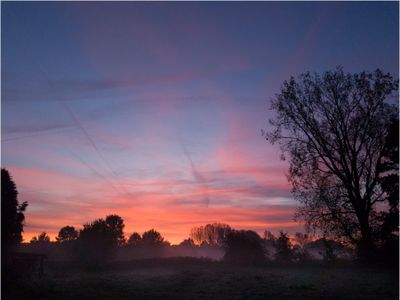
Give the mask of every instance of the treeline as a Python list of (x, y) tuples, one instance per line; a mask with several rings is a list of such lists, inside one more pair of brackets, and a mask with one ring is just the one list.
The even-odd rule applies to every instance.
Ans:
[(313, 240), (308, 234), (296, 233), (293, 238), (289, 238), (288, 234), (283, 232), (277, 236), (266, 230), (262, 236), (251, 230), (234, 230), (228, 224), (216, 223), (192, 228), (189, 237), (177, 245), (171, 245), (158, 231), (151, 229), (141, 234), (135, 232), (128, 236), (124, 234), (124, 221), (119, 215), (110, 215), (103, 219), (98, 219), (92, 222), (84, 224), (82, 229), (77, 230), (72, 226), (66, 226), (60, 229), (55, 242), (51, 242), (49, 236), (44, 232), (31, 239), (30, 243), (21, 244), (21, 251), (46, 254), (49, 259), (60, 260), (69, 260), (78, 262), (84, 265), (98, 265), (113, 260), (125, 261), (129, 260), (162, 257), (200, 257), (224, 261), (236, 264), (256, 264), (268, 261), (291, 262), (300, 262), (318, 260), (333, 261), (337, 259), (351, 258), (351, 250), (338, 242), (324, 239)]

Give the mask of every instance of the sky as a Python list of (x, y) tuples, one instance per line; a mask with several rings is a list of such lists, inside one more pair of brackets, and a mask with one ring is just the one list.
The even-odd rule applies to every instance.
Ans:
[(303, 225), (293, 221), (293, 213), (299, 204), (292, 198), (287, 180), (288, 162), (282, 161), (279, 147), (268, 143), (261, 135), (261, 129), (271, 130), (267, 121), (275, 114), (270, 109), (270, 101), (278, 93), (283, 81), (307, 71), (323, 72), (342, 65), (346, 72), (374, 71), (377, 67), (398, 77), (399, 66), (399, 2), (101, 2), (1, 2), (1, 165), (9, 170), (17, 186), (20, 202), (28, 201), (24, 241), (45, 230), (53, 240), (62, 226), (71, 225), (81, 229), (83, 223), (114, 213), (125, 219), (125, 233), (140, 232), (154, 228), (173, 244), (188, 237), (191, 228), (213, 222), (229, 223), (233, 228), (254, 230), (260, 233), (267, 229), (275, 233), (282, 230), (292, 233), (303, 230)]

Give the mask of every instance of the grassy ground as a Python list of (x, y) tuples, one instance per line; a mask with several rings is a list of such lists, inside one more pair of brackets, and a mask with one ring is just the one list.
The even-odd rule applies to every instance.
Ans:
[(398, 299), (398, 278), (396, 272), (379, 268), (357, 268), (348, 266), (334, 267), (312, 266), (289, 266), (238, 267), (234, 268), (215, 263), (173, 264), (153, 264), (149, 265), (127, 264), (116, 265), (112, 268), (88, 271), (57, 265), (48, 266), (44, 277), (19, 283), (9, 299), (165, 299), (305, 299)]

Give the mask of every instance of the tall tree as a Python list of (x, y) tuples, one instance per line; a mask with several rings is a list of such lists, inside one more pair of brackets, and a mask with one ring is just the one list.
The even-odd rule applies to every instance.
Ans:
[[(383, 186), (382, 177), (389, 173), (394, 174), (398, 172), (398, 165), (386, 166), (386, 156), (391, 146), (389, 135), (390, 124), (398, 118), (398, 107), (390, 104), (387, 98), (398, 90), (398, 82), (390, 75), (378, 70), (372, 73), (346, 74), (340, 67), (322, 75), (306, 73), (284, 82), (280, 92), (272, 101), (272, 109), (276, 111), (276, 117), (269, 121), (275, 130), (264, 134), (270, 142), (280, 144), (284, 157), (289, 156), (290, 166), (288, 178), (292, 185), (292, 191), (295, 198), (303, 204), (297, 213), (297, 218), (305, 220), (310, 228), (318, 229), (357, 245), (362, 256), (370, 256), (379, 243), (379, 235), (375, 233), (380, 230), (384, 223), (381, 213), (388, 214), (392, 194)], [(398, 202), (398, 196), (393, 201)]]
[(18, 194), (16, 185), (9, 173), (6, 169), (2, 168), (1, 171), (1, 233), (2, 249), (3, 253), (14, 250), (22, 240), (22, 235), (25, 217), (24, 212), (28, 206), (27, 202), (19, 203), (17, 198)]
[(118, 246), (122, 246), (125, 242), (124, 232), (123, 231), (125, 226), (124, 224), (124, 220), (119, 216), (114, 214), (112, 215), (108, 215), (105, 220), (106, 223), (108, 227), (112, 233), (113, 237), (115, 240)]

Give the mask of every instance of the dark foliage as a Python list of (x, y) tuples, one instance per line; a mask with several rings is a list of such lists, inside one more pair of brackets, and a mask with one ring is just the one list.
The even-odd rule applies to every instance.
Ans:
[(151, 229), (143, 233), (141, 240), (141, 244), (149, 246), (155, 246), (155, 247), (163, 245), (165, 243), (164, 239), (161, 235), (160, 233), (153, 229)]
[(50, 242), (50, 238), (47, 234), (46, 232), (43, 232), (40, 234), (36, 237), (37, 236), (32, 237), (31, 241), (29, 242), (34, 243), (48, 243)]
[(151, 229), (145, 232), (144, 232), (142, 236), (135, 232), (131, 234), (125, 246), (121, 247), (120, 256), (124, 259), (131, 259), (163, 257), (167, 256), (170, 248), (169, 242), (165, 241), (161, 234), (157, 230)]
[(262, 263), (266, 260), (265, 253), (263, 242), (259, 235), (256, 232), (248, 230), (231, 230), (226, 236), (224, 241), (223, 246), (225, 250), (224, 261), (233, 264), (243, 265), (244, 264), (257, 264)]
[(381, 186), (382, 191), (387, 195), (388, 207), (387, 211), (374, 212), (375, 218), (379, 220), (382, 226), (374, 229), (374, 234), (378, 236), (379, 245), (379, 258), (390, 263), (396, 263), (399, 259), (399, 237), (398, 233), (399, 223), (399, 143), (399, 119), (394, 117), (389, 125), (388, 134), (386, 138), (386, 146), (383, 155), (382, 171), (383, 176), (378, 179)]
[(276, 260), (282, 262), (290, 262), (292, 258), (293, 253), (292, 249), (292, 245), (289, 238), (287, 234), (281, 231), (279, 236), (276, 241)]
[(125, 242), (124, 232), (123, 231), (125, 226), (124, 223), (123, 219), (119, 216), (114, 214), (115, 215), (108, 215), (105, 220), (107, 226), (112, 233), (113, 239), (114, 237), (115, 242), (118, 246), (122, 246)]
[(309, 235), (300, 232), (296, 232), (294, 236), (294, 239), (296, 243), (297, 244), (293, 246), (292, 250), (292, 255), (295, 260), (299, 262), (303, 262), (312, 260), (310, 253), (309, 254), (306, 248), (306, 245), (311, 242), (311, 239)]
[(189, 248), (189, 249), (194, 247), (196, 246), (193, 240), (189, 238), (190, 239), (186, 239), (182, 241), (179, 245), (181, 247), (185, 248)]
[(392, 233), (398, 218), (398, 189), (394, 183), (398, 174), (398, 162), (395, 154), (398, 149), (398, 143), (393, 128), (394, 124), (398, 124), (398, 108), (387, 103), (386, 98), (398, 89), (398, 81), (378, 70), (373, 73), (346, 74), (339, 68), (321, 75), (307, 73), (284, 82), (281, 92), (273, 99), (272, 107), (277, 113), (276, 118), (269, 121), (276, 129), (265, 135), (269, 141), (280, 143), (283, 153), (290, 158), (289, 180), (292, 184), (294, 197), (303, 204), (297, 213), (297, 218), (306, 221), (310, 228), (322, 230), (323, 233), (356, 245), (362, 257), (372, 258), (375, 249), (385, 242)]
[(73, 241), (77, 239), (79, 235), (78, 231), (72, 226), (66, 226), (62, 228), (61, 228), (56, 238), (57, 242), (62, 243), (69, 242)]
[(16, 185), (9, 173), (6, 169), (2, 168), (1, 171), (1, 267), (2, 287), (1, 292), (2, 298), (5, 298), (10, 284), (27, 273), (27, 269), (15, 263), (14, 255), (22, 240), (22, 235), (25, 217), (24, 212), (27, 206), (27, 202), (19, 203), (17, 198), (18, 194)]
[[(115, 256), (117, 248), (121, 240), (121, 226), (123, 229), (123, 221), (120, 223), (121, 218), (114, 215), (112, 217), (113, 222), (107, 221), (103, 219), (99, 219), (84, 225), (82, 230), (80, 230), (79, 236), (75, 244), (74, 251), (81, 264), (89, 266), (98, 266), (109, 261)], [(114, 222), (116, 220), (119, 222)]]
[(27, 206), (27, 202), (19, 203), (17, 198), (18, 194), (16, 186), (12, 178), (6, 169), (2, 168), (1, 171), (1, 235), (2, 253), (4, 253), (15, 250), (22, 240), (22, 235), (25, 216), (23, 216)]
[(141, 237), (139, 233), (135, 232), (131, 234), (127, 242), (127, 245), (131, 246), (135, 246), (139, 245), (141, 241)]

